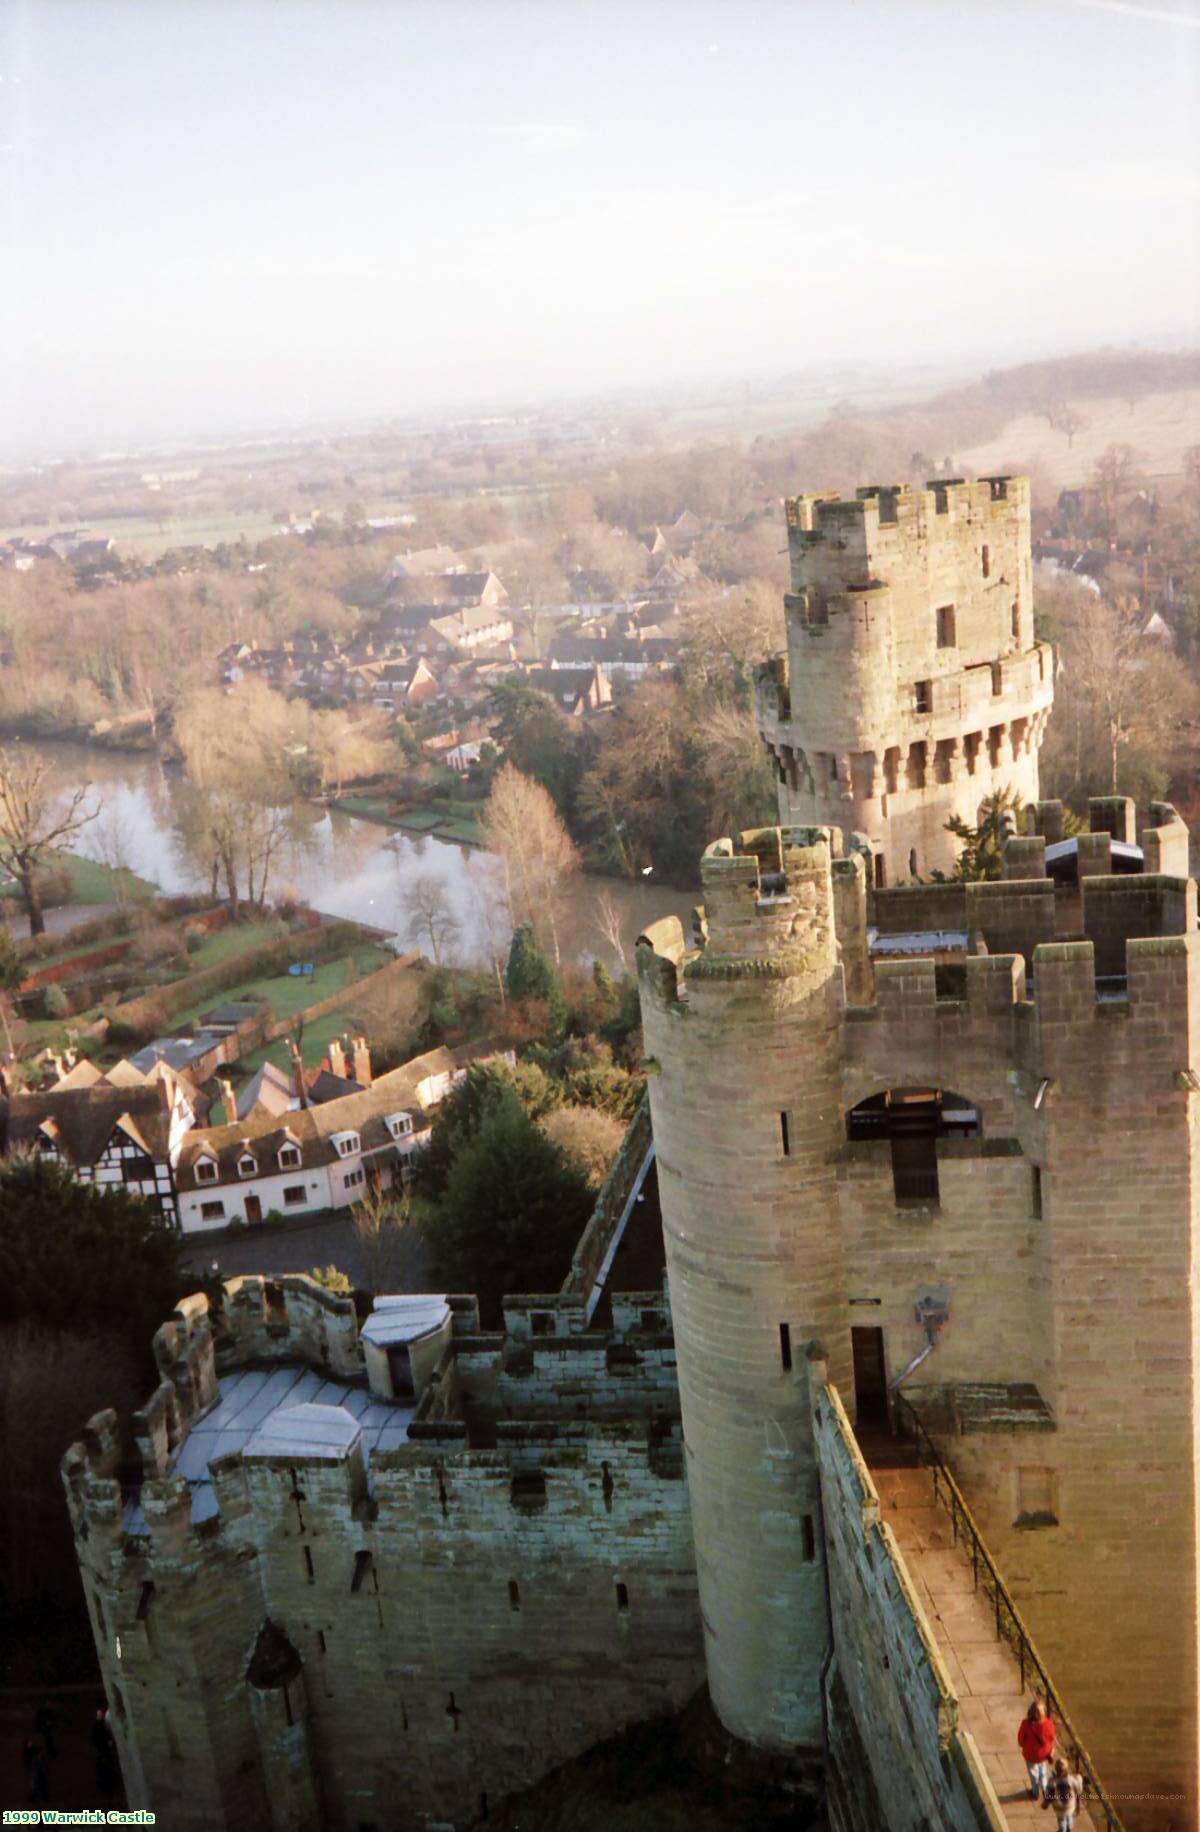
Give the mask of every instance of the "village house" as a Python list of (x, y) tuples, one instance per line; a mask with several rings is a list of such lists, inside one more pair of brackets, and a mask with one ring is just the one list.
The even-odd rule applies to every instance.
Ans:
[(613, 697), (611, 681), (598, 664), (594, 662), (590, 667), (548, 667), (527, 669), (525, 678), (531, 687), (553, 699), (558, 707), (570, 717), (580, 717), (611, 705)]
[(428, 1140), (433, 1110), (464, 1075), (470, 1062), (495, 1057), (490, 1045), (456, 1051), (438, 1048), (376, 1079), (358, 1091), (316, 1104), (274, 1113), (261, 1102), (245, 1117), (217, 1127), (193, 1131), (184, 1142), (176, 1172), (181, 1228), (187, 1234), (225, 1228), (232, 1223), (257, 1224), (271, 1214), (295, 1215), (347, 1208), (363, 1197), (369, 1182), (386, 1189), (406, 1176), (414, 1155)]
[(0, 1107), (0, 1150), (5, 1154), (31, 1152), (63, 1164), (80, 1180), (102, 1186), (123, 1186), (132, 1194), (144, 1197), (158, 1214), (179, 1225), (175, 1170), (187, 1135), (207, 1106), (188, 1079), (162, 1063), (147, 1074), (125, 1060), (104, 1073), (83, 1059), (48, 1089), (15, 1091)]

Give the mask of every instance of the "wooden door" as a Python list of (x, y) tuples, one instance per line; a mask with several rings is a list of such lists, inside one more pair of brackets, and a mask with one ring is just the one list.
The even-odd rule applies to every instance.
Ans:
[(245, 1198), (245, 1211), (247, 1223), (258, 1223), (262, 1221), (262, 1207), (260, 1198), (253, 1194), (247, 1194)]

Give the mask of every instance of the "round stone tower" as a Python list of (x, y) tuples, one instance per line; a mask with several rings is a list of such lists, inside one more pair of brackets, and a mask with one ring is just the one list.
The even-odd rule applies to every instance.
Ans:
[(821, 1749), (821, 1670), (829, 1635), (805, 1356), (818, 1339), (829, 1357), (831, 1378), (849, 1388), (850, 1362), (833, 1160), (840, 1138), (838, 1027), (844, 996), (834, 934), (831, 863), (841, 839), (823, 830), (767, 829), (712, 845), (702, 861), (706, 938), (699, 952), (688, 950), (676, 918), (655, 925), (638, 947), (639, 976), (710, 1694), (725, 1728), (753, 1745), (793, 1754)]
[(931, 483), (923, 489), (867, 487), (852, 500), (804, 495), (786, 503), (792, 590), (785, 597), (787, 649), (761, 672), (758, 695), (759, 725), (776, 769), (781, 820), (834, 824), (870, 839), (876, 885), (900, 883), (953, 869), (959, 846), (945, 824), (955, 816), (975, 826), (982, 801), (998, 791), (1013, 790), (1027, 803), (1038, 799), (1038, 754), (1053, 695), (1053, 652), (1034, 638), (1029, 480), (1000, 477)]

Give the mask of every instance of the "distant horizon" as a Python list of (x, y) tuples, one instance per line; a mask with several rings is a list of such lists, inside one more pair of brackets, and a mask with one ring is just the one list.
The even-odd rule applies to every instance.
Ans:
[(16, 475), (40, 465), (119, 462), (123, 459), (246, 445), (300, 444), (331, 437), (357, 437), (390, 425), (402, 427), (533, 417), (553, 409), (568, 412), (611, 407), (614, 412), (633, 413), (640, 403), (664, 408), (673, 401), (715, 405), (723, 392), (743, 387), (783, 394), (792, 379), (808, 375), (816, 385), (824, 373), (862, 372), (865, 387), (918, 385), (923, 372), (933, 372), (930, 399), (953, 382), (969, 386), (994, 370), (1005, 371), (1033, 363), (1094, 356), (1113, 350), (1129, 354), (1182, 353), (1200, 349), (1200, 335), (1165, 332), (1097, 345), (1069, 344), (1051, 349), (1031, 342), (1024, 350), (952, 360), (883, 364), (847, 359), (786, 370), (739, 370), (563, 393), (450, 400), (404, 411), (379, 407), (372, 411), (335, 413), (303, 423), (261, 420), (155, 432), (130, 430), (122, 435), (20, 446), (6, 444), (0, 432), (0, 471)]

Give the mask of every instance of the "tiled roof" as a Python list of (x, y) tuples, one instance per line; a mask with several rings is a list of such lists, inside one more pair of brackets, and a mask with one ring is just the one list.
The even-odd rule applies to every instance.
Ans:
[(167, 1162), (169, 1133), (169, 1100), (164, 1083), (119, 1088), (102, 1081), (90, 1087), (55, 1088), (42, 1092), (21, 1091), (10, 1097), (6, 1149), (32, 1145), (47, 1128), (64, 1156), (77, 1168), (92, 1167), (102, 1155), (115, 1129), (124, 1122), (127, 1132), (158, 1162)]

